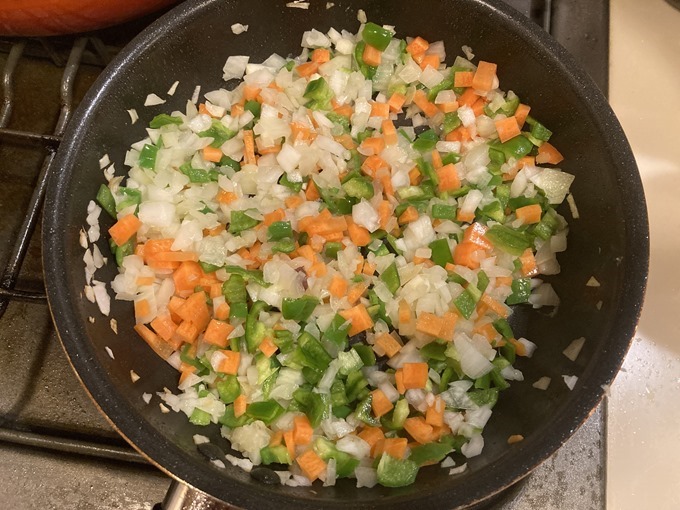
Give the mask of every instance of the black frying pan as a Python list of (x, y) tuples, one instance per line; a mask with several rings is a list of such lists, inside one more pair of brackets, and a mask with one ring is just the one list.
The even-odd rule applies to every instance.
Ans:
[[(327, 10), (325, 1), (312, 1), (309, 11), (284, 7), (287, 0), (240, 2), (229, 0), (188, 1), (158, 20), (119, 54), (94, 85), (71, 122), (61, 146), (47, 196), (44, 225), (44, 263), (50, 305), (59, 334), (74, 368), (94, 400), (124, 437), (157, 466), (175, 478), (229, 503), (246, 508), (386, 508), (463, 507), (485, 499), (521, 478), (552, 454), (592, 412), (619, 368), (638, 320), (646, 281), (648, 258), (648, 226), (643, 192), (633, 156), (617, 120), (596, 86), (557, 43), (518, 13), (500, 2), (423, 0), (408, 2), (392, 0), (334, 0), (335, 6)], [(293, 488), (260, 484), (238, 468), (219, 469), (206, 461), (193, 444), (192, 434), (202, 433), (227, 449), (217, 426), (203, 428), (190, 425), (183, 414), (161, 414), (156, 397), (150, 406), (142, 402), (141, 393), (176, 387), (177, 373), (161, 360), (132, 331), (132, 305), (114, 301), (111, 315), (118, 319), (118, 336), (93, 305), (82, 298), (84, 275), (78, 231), (84, 223), (86, 205), (103, 181), (97, 160), (107, 152), (122, 173), (125, 148), (145, 135), (144, 126), (156, 113), (182, 108), (198, 83), (204, 92), (223, 86), (221, 69), (228, 55), (250, 54), (257, 63), (272, 53), (298, 54), (302, 32), (313, 27), (324, 31), (331, 27), (357, 31), (356, 11), (361, 6), (371, 20), (396, 25), (400, 34), (421, 35), (432, 41), (444, 38), (449, 55), (455, 55), (463, 44), (471, 45), (479, 58), (498, 63), (502, 88), (515, 90), (541, 121), (556, 133), (552, 141), (567, 157), (563, 169), (578, 176), (572, 188), (582, 219), (570, 221), (569, 250), (559, 255), (563, 273), (550, 279), (563, 301), (556, 316), (523, 307), (516, 312), (515, 330), (540, 345), (535, 356), (518, 364), (527, 379), (505, 391), (485, 432), (484, 454), (469, 461), (469, 471), (453, 478), (437, 466), (423, 469), (414, 486), (398, 489), (355, 489), (353, 480), (341, 480), (336, 487)], [(176, 94), (163, 107), (142, 107), (147, 93), (163, 94), (176, 79), (181, 82)], [(588, 340), (575, 364), (560, 353), (573, 339), (583, 336)], [(532, 388), (531, 383), (546, 374), (554, 379), (546, 392)], [(250, 26), (249, 32), (235, 37), (229, 28), (236, 21)], [(111, 262), (96, 277), (109, 282), (117, 271)], [(563, 373), (580, 377), (572, 392), (562, 383)], [(142, 121), (130, 127), (128, 108), (136, 108)], [(510, 434), (523, 434), (525, 441), (511, 446), (505, 442)], [(129, 378), (131, 368), (143, 377), (134, 385)], [(592, 275), (601, 283), (601, 287), (585, 287)], [(114, 350), (115, 362), (105, 353), (105, 345)], [(100, 240), (101, 250), (106, 253), (106, 241)], [(93, 325), (87, 321), (88, 316), (98, 317)], [(104, 230), (111, 224), (102, 216)]]

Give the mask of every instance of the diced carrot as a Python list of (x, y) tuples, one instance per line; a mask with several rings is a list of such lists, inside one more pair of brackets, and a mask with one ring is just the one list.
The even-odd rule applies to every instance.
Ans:
[(510, 286), (512, 283), (512, 277), (510, 276), (497, 276), (496, 279), (496, 286)]
[(240, 394), (234, 401), (233, 406), (234, 404), (234, 416), (237, 418), (245, 414), (247, 407), (247, 402), (245, 394)]
[(342, 310), (338, 312), (341, 316), (350, 322), (350, 327), (348, 335), (353, 336), (372, 327), (374, 323), (367, 311), (366, 307), (362, 304), (358, 304), (348, 310)]
[(472, 81), (472, 88), (486, 92), (492, 90), (493, 84), (497, 69), (497, 65), (495, 64), (484, 61), (480, 61)]
[(293, 436), (293, 429), (290, 430), (283, 433), (285, 444), (291, 460), (295, 459), (296, 455), (295, 443)]
[(133, 214), (129, 214), (119, 219), (108, 231), (113, 241), (119, 246), (121, 246), (127, 242), (138, 231), (142, 224), (142, 222)]
[(411, 322), (412, 318), (412, 314), (411, 307), (405, 299), (402, 299), (399, 303), (399, 311), (398, 309), (399, 323), (402, 324), (407, 324)]
[(177, 314), (177, 312), (182, 305), (186, 300), (177, 296), (172, 296), (168, 304), (168, 310), (170, 311), (172, 320), (177, 323), (182, 320)]
[(524, 104), (520, 104), (517, 108), (514, 115), (520, 128), (522, 128), (530, 111), (530, 107)]
[(385, 118), (385, 119), (389, 118), (389, 103), (371, 102), (371, 116), (376, 117)]
[(350, 118), (354, 112), (353, 111), (352, 107), (348, 104), (343, 104), (345, 105), (340, 105), (334, 108), (334, 112), (345, 117)]
[(199, 254), (195, 252), (173, 251), (168, 251), (166, 252), (158, 252), (154, 257), (154, 262), (181, 262), (188, 261), (197, 262), (199, 258)]
[(547, 163), (550, 164), (558, 164), (565, 159), (562, 155), (554, 146), (547, 142), (544, 142), (538, 149), (538, 154), (535, 159), (536, 163), (541, 164)]
[(215, 318), (219, 320), (224, 321), (228, 320), (230, 313), (230, 306), (227, 302), (220, 304), (215, 311)]
[(434, 427), (442, 427), (444, 424), (444, 414), (445, 406), (443, 401), (440, 396), (436, 396), (433, 405), (429, 406), (427, 410), (425, 419), (426, 423)]
[(363, 263), (363, 266), (362, 273), (366, 275), (371, 276), (375, 273), (376, 269), (376, 264), (372, 264), (367, 261)]
[(155, 280), (155, 277), (151, 276), (147, 276), (143, 277), (138, 276), (135, 281), (136, 286), (148, 286), (153, 284)]
[(175, 292), (181, 297), (189, 297), (194, 291), (195, 287), (199, 285), (200, 278), (204, 275), (201, 266), (196, 262), (190, 261), (186, 261), (181, 263), (178, 269), (176, 269), (172, 275), (175, 287)]
[(473, 330), (473, 333), (479, 334), (487, 338), (488, 341), (491, 342), (495, 340), (499, 335), (499, 334), (491, 322), (487, 322), (482, 324), (477, 324)]
[(360, 146), (362, 150), (368, 153), (370, 152), (374, 155), (378, 155), (384, 150), (385, 146), (385, 140), (381, 137), (371, 137), (364, 139)]
[(330, 61), (330, 51), (326, 48), (316, 48), (312, 53), (311, 57), (311, 61), (320, 64)]
[(246, 101), (255, 100), (260, 93), (262, 89), (246, 84), (245, 83), (242, 89), (243, 99)]
[(237, 375), (239, 367), (241, 357), (240, 352), (228, 350), (223, 350), (222, 353), (224, 357), (220, 362), (217, 368), (217, 372), (224, 373), (230, 375)]
[(326, 470), (326, 463), (315, 453), (313, 449), (309, 449), (297, 458), (296, 461), (304, 475), (312, 482), (318, 478), (320, 474)]
[(313, 429), (306, 415), (299, 415), (294, 417), (293, 424), (293, 438), (296, 445), (305, 445), (311, 442), (313, 433)]
[(526, 346), (524, 344), (513, 338), (508, 339), (508, 341), (515, 347), (516, 353), (517, 355), (522, 356), (526, 356), (527, 354)]
[(524, 206), (516, 209), (515, 213), (517, 218), (518, 219), (522, 220), (523, 224), (534, 224), (540, 222), (542, 213), (541, 205), (537, 204), (532, 204), (530, 205)]
[(316, 62), (307, 62), (297, 66), (295, 69), (299, 76), (302, 77), (307, 78), (311, 76), (318, 71), (319, 64)]
[(197, 326), (190, 321), (183, 320), (179, 325), (175, 331), (172, 340), (175, 343), (179, 344), (186, 343), (193, 344), (199, 335), (199, 331)]
[(483, 114), (484, 112), (484, 108), (486, 105), (486, 100), (481, 97), (471, 105), (471, 108), (475, 116), (477, 117)]
[(376, 175), (377, 171), (383, 168), (389, 168), (389, 165), (381, 158), (377, 155), (374, 154), (367, 157), (362, 164), (361, 169), (368, 175), (372, 177)]
[(464, 142), (470, 140), (471, 136), (469, 131), (465, 126), (460, 126), (446, 135), (446, 141), (455, 141)]
[(366, 65), (373, 66), (379, 66), (381, 62), (382, 56), (382, 52), (376, 48), (366, 43), (362, 56), (363, 60)]
[(217, 201), (218, 203), (227, 205), (237, 200), (238, 198), (237, 194), (233, 192), (228, 192), (222, 189), (220, 189), (217, 195)]
[(358, 302), (361, 297), (365, 293), (368, 288), (368, 284), (364, 283), (357, 283), (351, 287), (347, 295), (347, 299), (351, 306)]
[(384, 432), (378, 427), (374, 427), (366, 426), (357, 436), (368, 443), (371, 447), (371, 456), (375, 456), (374, 449), (379, 441), (385, 438)]
[(307, 245), (303, 245), (298, 248), (298, 255), (314, 263), (316, 259), (316, 255), (314, 251), (311, 246)]
[(178, 309), (177, 313), (183, 320), (193, 322), (202, 332), (207, 326), (211, 319), (209, 310), (207, 305), (205, 292), (197, 292), (188, 297), (183, 305)]
[(196, 366), (182, 364), (180, 368), (180, 377), (178, 383), (178, 384), (182, 384), (188, 377), (196, 371)]
[(299, 195), (294, 195), (287, 197), (284, 202), (287, 208), (294, 209), (301, 205), (304, 201)]
[(202, 149), (203, 158), (207, 161), (218, 163), (222, 159), (223, 155), (222, 150), (219, 148), (208, 146)]
[(402, 367), (403, 373), (403, 381), (405, 389), (420, 389), (425, 388), (428, 378), (428, 374), (429, 368), (427, 363), (421, 362), (417, 363), (404, 363)]
[(245, 164), (256, 164), (255, 151), (254, 135), (252, 130), (243, 130), (244, 154), (244, 160)]
[(377, 336), (373, 347), (379, 355), (385, 355), (389, 357), (392, 357), (398, 353), (401, 349), (401, 344), (390, 334), (385, 332)]
[(504, 305), (493, 298), (487, 294), (483, 294), (480, 301), (495, 313), (501, 317), (506, 318), (509, 314), (509, 309)]
[(426, 95), (423, 90), (418, 89), (415, 93), (413, 98), (413, 102), (424, 112), (427, 117), (432, 117), (439, 113), (439, 109), (432, 103), (428, 100)]
[(283, 444), (283, 431), (279, 430), (279, 431), (274, 432), (269, 441), (268, 446), (272, 447), (279, 446)]
[(377, 457), (381, 455), (386, 454), (398, 459), (402, 459), (405, 457), (408, 447), (408, 439), (396, 437), (397, 438), (386, 438), (382, 439), (377, 442), (373, 456)]
[(458, 209), (456, 216), (456, 220), (460, 222), (472, 223), (474, 221), (475, 217), (475, 213), (473, 212), (466, 212), (461, 209)]
[(302, 123), (296, 122), (292, 122), (290, 125), (292, 142), (295, 142), (299, 140), (303, 140), (304, 141), (310, 139), (310, 128)]
[(227, 322), (211, 319), (204, 333), (203, 340), (208, 343), (223, 348), (227, 346), (228, 342), (228, 337), (235, 328)]
[(446, 192), (456, 190), (461, 187), (461, 182), (456, 168), (452, 162), (435, 170), (439, 180), (438, 188), (440, 192)]
[(347, 217), (347, 222), (348, 226), (347, 228), (350, 239), (357, 247), (361, 247), (366, 246), (371, 243), (371, 238), (370, 234), (367, 229), (361, 226), (354, 223), (351, 219), (351, 217)]
[(404, 422), (404, 428), (409, 435), (416, 441), (421, 444), (425, 444), (430, 442), (433, 440), (434, 430), (432, 426), (426, 423), (425, 418), (421, 416), (408, 418)]
[(206, 103), (200, 103), (198, 109), (198, 113), (201, 114), (205, 115), (212, 116), (208, 110), (205, 104)]
[(478, 268), (480, 264), (480, 254), (476, 253), (482, 248), (474, 243), (465, 241), (458, 244), (454, 250), (454, 263), (457, 265), (462, 265), (472, 269)]
[(486, 226), (478, 222), (471, 223), (465, 230), (463, 236), (463, 242), (470, 242), (484, 249), (490, 249), (493, 247), (490, 241), (486, 238), (485, 234), (488, 229)]
[(458, 102), (456, 101), (449, 101), (451, 102), (439, 103), (435, 105), (443, 112), (448, 113), (457, 111), (460, 106)]
[(243, 114), (245, 110), (243, 105), (236, 103), (238, 104), (233, 104), (229, 113), (231, 117), (237, 118)]
[(495, 121), (495, 125), (499, 138), (499, 140), (503, 143), (521, 134), (520, 128), (515, 117), (511, 116), (504, 119)]
[(386, 170), (380, 170), (378, 173), (377, 178), (383, 187), (383, 192), (386, 196), (390, 197), (394, 197), (394, 189), (391, 178), (391, 174)]
[(425, 54), (419, 64), (422, 70), (429, 66), (436, 70), (437, 70), (440, 64), (440, 60), (438, 56), (434, 54)]
[(275, 222), (285, 220), (285, 213), (283, 209), (279, 208), (269, 213), (264, 214), (263, 223), (266, 226), (268, 226)]
[(454, 87), (459, 88), (467, 87), (471, 87), (473, 82), (474, 72), (470, 71), (459, 71), (454, 73)]
[(159, 315), (152, 320), (150, 324), (153, 329), (161, 338), (167, 342), (170, 342), (177, 328), (177, 324), (175, 324), (169, 314), (165, 314), (163, 315)]
[(161, 339), (156, 334), (143, 324), (135, 324), (134, 329), (145, 341), (161, 358), (166, 359), (170, 357), (173, 354), (174, 350), (171, 345)]
[(427, 312), (421, 312), (417, 319), (416, 324), (416, 330), (418, 331), (432, 336), (437, 337), (442, 328), (443, 322), (442, 318), (434, 314)]
[(409, 43), (406, 48), (407, 52), (413, 55), (419, 55), (425, 53), (429, 47), (429, 43), (424, 39), (422, 37), (418, 36)]
[(307, 188), (305, 192), (305, 196), (308, 201), (314, 201), (319, 200), (320, 196), (319, 192), (317, 188), (313, 179), (308, 182)]
[(372, 409), (375, 416), (379, 418), (384, 415), (391, 411), (395, 407), (392, 403), (387, 397), (382, 390), (378, 389), (371, 392), (372, 397), (371, 400)]
[[(134, 310), (135, 316), (138, 321), (143, 318), (148, 316), (150, 313), (150, 305), (147, 299), (139, 299), (134, 302)], [(142, 321), (145, 322), (147, 321)]]
[(479, 99), (479, 95), (471, 88), (467, 88), (458, 98), (458, 103), (461, 105), (471, 106)]
[(441, 156), (439, 152), (435, 148), (431, 153), (432, 164), (435, 169), (443, 168), (443, 164)]
[(318, 278), (322, 277), (326, 275), (328, 270), (326, 264), (322, 261), (318, 261), (313, 264), (308, 268), (307, 272), (308, 276), (318, 277)]
[(203, 230), (205, 236), (216, 236), (220, 234), (221, 232), (225, 230), (225, 225), (221, 223), (216, 226), (212, 228)]
[(342, 145), (344, 149), (350, 150), (355, 149), (356, 145), (353, 140), (350, 134), (345, 134), (338, 136), (334, 137), (334, 140)]
[(348, 287), (348, 283), (346, 279), (342, 277), (339, 273), (335, 273), (332, 278), (328, 288), (329, 293), (336, 298), (340, 298), (344, 296), (347, 292)]
[(265, 337), (257, 348), (267, 357), (270, 358), (278, 349), (278, 348), (270, 337)]
[(410, 185), (418, 185), (422, 179), (422, 176), (417, 166), (414, 166), (409, 172), (409, 181)]
[(403, 376), (403, 369), (399, 369), (395, 371), (395, 382), (398, 392), (403, 395), (406, 391), (406, 389), (404, 385)]
[(519, 258), (522, 265), (521, 268), (521, 272), (523, 276), (528, 277), (534, 276), (538, 274), (537, 263), (535, 257), (531, 248), (527, 248)]
[(453, 312), (446, 312), (442, 317), (442, 325), (438, 335), (438, 337), (447, 341), (452, 341), (454, 336), (455, 328), (458, 318), (457, 314)]
[(391, 112), (396, 113), (400, 113), (404, 104), (406, 99), (406, 95), (396, 92), (392, 94), (392, 95), (388, 101), (389, 108)]
[(140, 244), (142, 243), (136, 245), (134, 250), (134, 254), (143, 258), (144, 258), (144, 244)]
[(392, 216), (392, 207), (389, 201), (383, 199), (378, 206), (378, 213), (380, 220), (380, 228), (385, 229), (389, 220)]
[(419, 215), (418, 212), (414, 206), (409, 205), (399, 217), (397, 222), (400, 224), (405, 224), (410, 223), (418, 219)]

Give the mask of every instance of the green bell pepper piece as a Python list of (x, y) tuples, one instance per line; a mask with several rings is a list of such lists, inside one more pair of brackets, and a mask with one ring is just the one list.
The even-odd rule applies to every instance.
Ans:
[(218, 382), (216, 386), (220, 399), (226, 404), (231, 404), (241, 394), (241, 387), (236, 376), (232, 375), (227, 375), (224, 379)]
[(449, 246), (447, 239), (444, 238), (433, 241), (429, 246), (432, 252), (431, 257), (432, 261), (439, 266), (444, 267), (449, 263), (453, 263), (453, 257), (452, 252)]
[(145, 144), (140, 153), (138, 162), (140, 167), (153, 170), (155, 166), (156, 159), (159, 148), (155, 145)]
[(125, 198), (119, 202), (116, 206), (116, 211), (120, 212), (122, 210), (133, 205), (138, 205), (141, 203), (142, 197), (141, 191), (137, 189), (125, 187), (119, 187), (118, 191), (123, 194)]
[(369, 393), (362, 401), (358, 403), (355, 411), (355, 417), (370, 426), (376, 427), (380, 426), (380, 421), (372, 415), (372, 395)]
[(434, 204), (432, 207), (432, 218), (437, 219), (451, 220), (455, 221), (457, 209), (455, 205), (439, 204)]
[(377, 475), (378, 483), (386, 487), (401, 487), (410, 485), (415, 482), (419, 467), (413, 460), (407, 459), (397, 459), (387, 454), (383, 454), (377, 466)]
[(209, 143), (211, 147), (218, 148), (228, 140), (237, 135), (237, 131), (233, 131), (228, 128), (218, 119), (212, 119), (211, 123), (211, 127), (204, 131), (198, 133), (198, 137), (208, 137), (213, 138), (213, 142)]
[(291, 238), (293, 234), (291, 224), (289, 221), (277, 221), (268, 226), (268, 237), (270, 241), (278, 241), (285, 238)]
[(313, 449), (321, 459), (327, 462), (331, 459), (336, 460), (336, 476), (339, 478), (347, 477), (354, 473), (360, 462), (359, 460), (347, 453), (341, 451), (330, 441), (322, 437), (318, 437), (313, 444)]
[(290, 298), (284, 298), (283, 300), (281, 309), (284, 319), (291, 320), (298, 322), (305, 322), (310, 316), (320, 301), (315, 297), (306, 295), (296, 299)]
[(251, 229), (258, 225), (260, 221), (251, 217), (244, 211), (237, 210), (231, 212), (231, 218), (229, 226), (228, 231), (233, 234), (238, 234), (245, 230)]
[(512, 293), (506, 300), (507, 305), (511, 305), (528, 302), (528, 300), (531, 294), (531, 287), (530, 278), (519, 278), (514, 280), (511, 285)]
[(395, 262), (392, 262), (383, 272), (380, 276), (380, 280), (384, 282), (388, 289), (393, 295), (397, 292), (401, 285), (401, 283), (398, 270)]
[(362, 38), (364, 42), (376, 48), (382, 52), (387, 48), (391, 41), (393, 36), (392, 32), (372, 22), (368, 22), (364, 27), (362, 34)]
[(438, 463), (444, 459), (454, 448), (448, 443), (439, 443), (429, 443), (412, 447), (409, 459), (419, 466), (429, 464)]
[(159, 114), (154, 117), (149, 123), (149, 127), (153, 129), (157, 129), (165, 125), (173, 124), (177, 125), (181, 125), (184, 121), (179, 117), (177, 117), (166, 114)]
[(364, 177), (355, 177), (342, 184), (342, 188), (348, 196), (359, 199), (363, 198), (369, 200), (374, 196), (374, 190), (372, 181)]
[(321, 343), (317, 339), (307, 332), (303, 332), (298, 338), (298, 345), (304, 357), (304, 365), (324, 372), (328, 367), (332, 359)]
[(524, 232), (519, 231), (503, 225), (493, 225), (485, 234), (489, 241), (496, 247), (512, 255), (519, 256), (528, 248), (533, 247), (533, 241), (530, 235)]
[(279, 403), (274, 400), (265, 400), (267, 401), (254, 402), (248, 405), (246, 409), (246, 414), (251, 418), (255, 420), (260, 420), (267, 424), (271, 423), (283, 414), (285, 410)]
[(190, 415), (189, 420), (192, 424), (202, 426), (208, 426), (211, 422), (211, 415), (201, 409), (195, 408)]
[(275, 464), (292, 464), (292, 461), (285, 445), (279, 445), (277, 446), (266, 446), (260, 450), (260, 455), (262, 460), (262, 464), (266, 465)]
[(101, 184), (96, 196), (96, 200), (101, 206), (113, 219), (117, 219), (116, 210), (116, 205), (115, 200), (111, 191), (107, 185)]

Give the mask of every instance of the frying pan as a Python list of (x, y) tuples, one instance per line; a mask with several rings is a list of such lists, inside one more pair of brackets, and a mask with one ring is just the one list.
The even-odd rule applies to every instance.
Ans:
[[(291, 508), (461, 508), (479, 503), (519, 480), (559, 448), (596, 407), (620, 366), (636, 326), (643, 299), (648, 265), (648, 227), (643, 191), (631, 150), (617, 121), (601, 93), (563, 48), (512, 8), (492, 0), (421, 0), (416, 2), (337, 0), (329, 10), (324, 2), (312, 1), (309, 10), (285, 7), (285, 0), (242, 2), (223, 0), (197, 0), (182, 4), (157, 21), (125, 48), (102, 74), (77, 111), (62, 142), (46, 200), (43, 231), (44, 263), (49, 301), (57, 330), (75, 371), (102, 412), (135, 448), (172, 478), (237, 507), (261, 509)], [(141, 393), (176, 387), (177, 373), (134, 335), (131, 303), (113, 301), (111, 315), (118, 320), (118, 335), (92, 304), (83, 299), (84, 271), (78, 237), (87, 206), (103, 180), (97, 160), (107, 152), (121, 174), (125, 150), (132, 142), (145, 137), (144, 125), (160, 111), (182, 110), (197, 84), (204, 92), (224, 86), (221, 69), (228, 55), (250, 55), (256, 63), (273, 53), (298, 55), (303, 30), (336, 28), (357, 31), (356, 9), (363, 8), (371, 20), (396, 26), (400, 33), (445, 41), (449, 54), (456, 54), (464, 43), (471, 46), (479, 58), (498, 63), (502, 88), (514, 90), (555, 134), (552, 141), (565, 154), (564, 170), (577, 175), (572, 189), (581, 217), (570, 221), (569, 249), (559, 257), (563, 273), (549, 279), (562, 299), (557, 311), (519, 307), (513, 317), (515, 331), (540, 346), (533, 358), (518, 362), (526, 378), (503, 393), (486, 429), (484, 454), (469, 460), (467, 472), (453, 477), (437, 466), (424, 468), (413, 487), (356, 489), (353, 480), (339, 480), (335, 487), (294, 488), (260, 483), (236, 467), (219, 469), (198, 453), (191, 436), (201, 433), (228, 451), (217, 426), (193, 427), (182, 413), (161, 414), (157, 397), (147, 406)], [(176, 79), (181, 85), (162, 107), (142, 107), (146, 95), (152, 92), (162, 95)], [(588, 340), (576, 362), (569, 361), (561, 352), (572, 340), (583, 336)], [(95, 278), (109, 282), (117, 272), (111, 256), (108, 263)], [(536, 390), (531, 384), (544, 375), (553, 378), (547, 391)], [(248, 32), (235, 37), (228, 28), (236, 21), (250, 26)], [(571, 392), (560, 376), (577, 375), (579, 380)], [(142, 120), (131, 126), (126, 109), (135, 108)], [(507, 437), (522, 433), (524, 441), (508, 446)], [(130, 369), (142, 376), (136, 384), (131, 383)], [(593, 275), (601, 286), (585, 286)], [(112, 222), (101, 216), (104, 233)], [(101, 239), (99, 248), (106, 254), (106, 241)], [(104, 350), (105, 345), (114, 352), (115, 361)], [(567, 208), (559, 212), (571, 219)]]

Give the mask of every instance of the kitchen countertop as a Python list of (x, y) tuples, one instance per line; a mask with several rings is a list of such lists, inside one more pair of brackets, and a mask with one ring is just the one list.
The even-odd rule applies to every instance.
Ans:
[[(648, 508), (674, 510), (680, 508), (680, 468), (676, 460), (680, 455), (680, 340), (680, 324), (677, 319), (680, 302), (680, 272), (677, 267), (677, 254), (680, 250), (680, 202), (677, 195), (680, 188), (680, 146), (677, 119), (680, 108), (680, 12), (662, 0), (611, 0), (610, 81), (610, 101), (629, 139), (639, 166), (647, 200), (650, 224), (651, 259), (646, 299), (636, 336), (619, 375), (612, 386), (608, 406), (607, 508), (613, 510), (635, 510)], [(643, 75), (652, 79), (639, 79)]]

